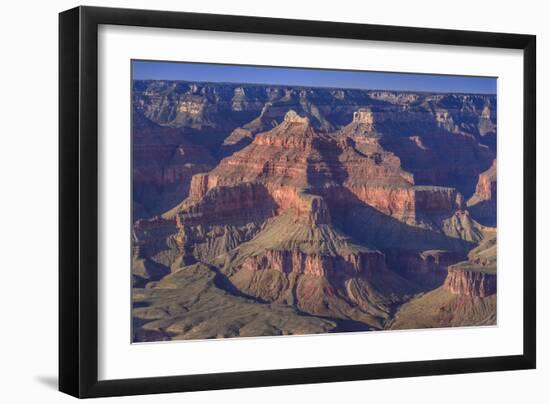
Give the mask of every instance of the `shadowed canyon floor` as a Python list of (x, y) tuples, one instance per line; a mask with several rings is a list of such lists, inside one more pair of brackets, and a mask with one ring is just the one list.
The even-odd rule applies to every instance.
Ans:
[(135, 81), (133, 91), (133, 249), (132, 253), (134, 342), (422, 328), (496, 324), (496, 98), (488, 95), (410, 93), (154, 81)]

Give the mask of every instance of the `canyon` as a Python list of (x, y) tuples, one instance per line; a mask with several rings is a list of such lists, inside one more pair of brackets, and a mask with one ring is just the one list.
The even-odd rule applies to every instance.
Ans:
[(217, 338), (496, 324), (496, 97), (490, 95), (425, 93), (159, 81), (134, 81), (133, 86), (133, 206), (132, 253), (134, 341)]

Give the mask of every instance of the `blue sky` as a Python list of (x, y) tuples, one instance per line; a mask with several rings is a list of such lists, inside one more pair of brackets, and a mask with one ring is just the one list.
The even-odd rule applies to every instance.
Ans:
[(497, 78), (485, 77), (453, 76), (429, 74), (392, 73), (361, 71), (323, 70), (313, 69), (214, 64), (177, 62), (138, 61), (132, 61), (133, 79), (174, 80), (213, 82), (253, 83), (286, 85), (293, 86), (346, 88), (438, 92), (452, 92), (496, 94)]

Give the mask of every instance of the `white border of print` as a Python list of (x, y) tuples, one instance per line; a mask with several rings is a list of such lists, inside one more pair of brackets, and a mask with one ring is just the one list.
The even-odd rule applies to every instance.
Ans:
[[(523, 205), (523, 174), (520, 162), (523, 154), (523, 55), (521, 51), (466, 47), (410, 44), (249, 34), (242, 34), (116, 26), (100, 26), (98, 35), (99, 171), (98, 366), (99, 380), (242, 371), (492, 356), (521, 354), (523, 350), (523, 292), (522, 263)], [(498, 233), (498, 326), (277, 337), (239, 338), (220, 340), (138, 344), (130, 344), (130, 287), (129, 283), (130, 221), (130, 67), (130, 59), (146, 59), (241, 64), (406, 72), (474, 75), (498, 77), (498, 176), (499, 180)]]

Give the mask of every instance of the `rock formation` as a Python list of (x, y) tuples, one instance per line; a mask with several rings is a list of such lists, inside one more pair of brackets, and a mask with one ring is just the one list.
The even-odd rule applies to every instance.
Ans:
[(479, 179), (476, 188), (475, 192), (467, 202), (467, 205), (474, 218), (481, 223), (491, 226), (496, 226), (497, 192), (497, 173), (496, 160), (494, 160), (490, 168), (479, 175)]
[(469, 296), (486, 297), (496, 293), (496, 234), (491, 234), (468, 254), (468, 260), (449, 266), (448, 271), (448, 275), (443, 286), (447, 290), (454, 294)]
[[(412, 324), (444, 326), (490, 323), (497, 318), (493, 302), (497, 279), (482, 251), (496, 221), (496, 151), (486, 139), (495, 121), (495, 99), (491, 96), (400, 93), (388, 91), (339, 90), (154, 81), (134, 83), (134, 198), (133, 259), (135, 340), (201, 338), (407, 328)], [(410, 313), (434, 302), (443, 309), (421, 318)], [(200, 300), (192, 300), (195, 292), (222, 307), (235, 306), (226, 313)], [(482, 215), (479, 206), (488, 203), (495, 208)], [(199, 314), (203, 310), (211, 310), (211, 321)]]
[(448, 275), (444, 284), (444, 288), (455, 294), (469, 296), (486, 297), (496, 293), (496, 275), (492, 273), (481, 272), (470, 270), (466, 270), (451, 266), (448, 271)]

